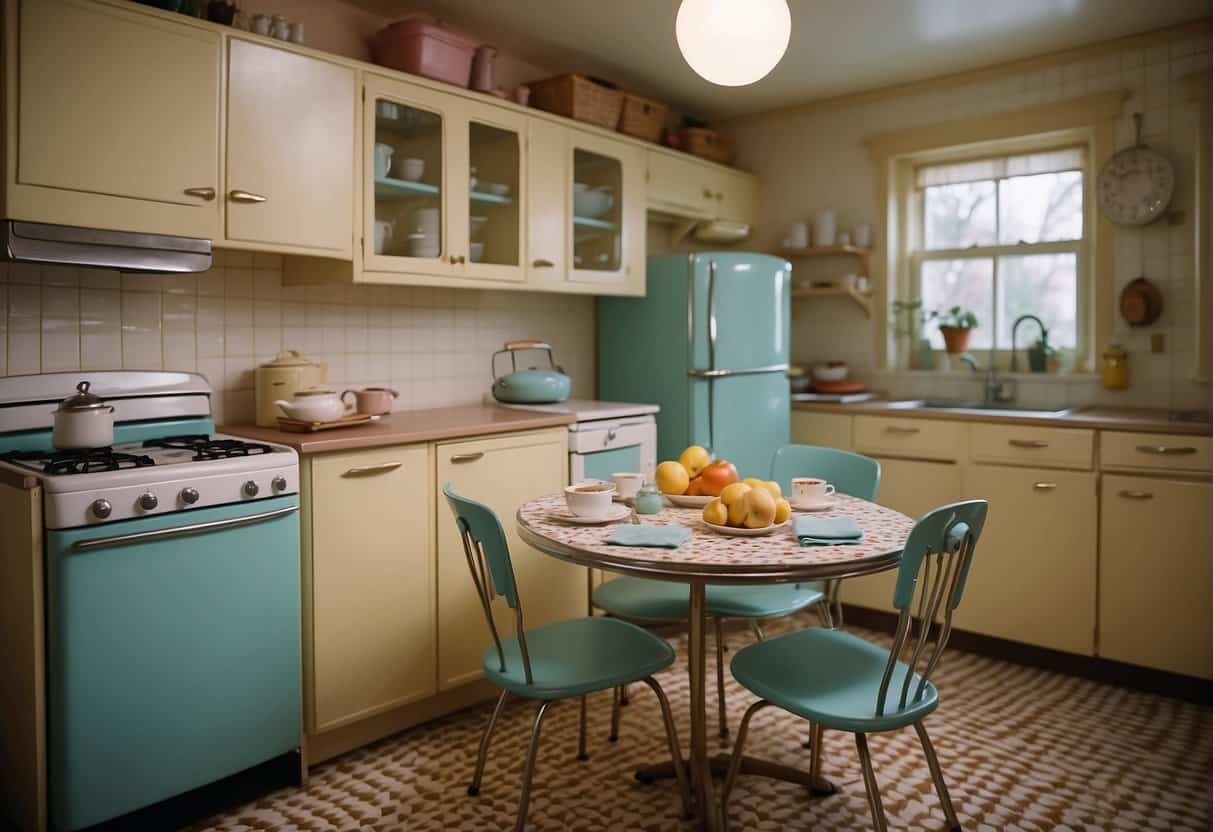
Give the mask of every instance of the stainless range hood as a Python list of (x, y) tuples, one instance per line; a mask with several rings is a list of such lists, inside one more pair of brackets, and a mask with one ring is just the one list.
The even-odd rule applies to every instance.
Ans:
[(4, 220), (0, 232), (0, 258), (13, 262), (42, 263), (107, 268), (130, 272), (173, 273), (207, 271), (213, 261), (211, 240), (185, 237), (127, 232), (8, 220)]

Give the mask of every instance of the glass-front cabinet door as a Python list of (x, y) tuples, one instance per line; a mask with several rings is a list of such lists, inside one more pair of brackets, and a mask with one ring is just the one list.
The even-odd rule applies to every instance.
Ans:
[(645, 200), (643, 190), (644, 155), (642, 150), (626, 143), (572, 130), (569, 145), (571, 156), (570, 207), (568, 237), (571, 247), (569, 259), (569, 280), (599, 284), (604, 290), (608, 286), (622, 294), (644, 292), (644, 222)]
[(520, 114), (469, 103), (469, 116), (461, 128), (466, 133), (468, 166), (465, 236), (453, 249), (459, 257), (466, 258), (465, 277), (478, 279), (514, 281), (524, 281), (524, 208), (525, 158), (524, 147), (526, 120)]
[(445, 275), (457, 274), (459, 265), (452, 242), (456, 235), (450, 218), (453, 196), (450, 185), (459, 160), (452, 158), (454, 99), (422, 88), (368, 76), (366, 80), (364, 114), (364, 260), (367, 270)]

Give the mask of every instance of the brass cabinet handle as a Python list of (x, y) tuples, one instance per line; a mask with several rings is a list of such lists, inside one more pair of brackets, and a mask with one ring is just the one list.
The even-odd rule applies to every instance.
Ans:
[(1057, 488), (1057, 483), (1042, 481), (1032, 484), (1035, 491), (1050, 491)]
[(1138, 452), (1159, 455), (1190, 455), (1197, 453), (1197, 448), (1190, 446), (1143, 445), (1139, 445), (1135, 448)]
[(343, 477), (355, 477), (386, 473), (398, 469), (403, 463), (399, 461), (392, 461), (375, 465), (351, 468), (342, 474)]
[(921, 429), (917, 427), (911, 427), (891, 425), (885, 427), (885, 433), (909, 435), (920, 433)]
[(1139, 500), (1148, 500), (1153, 498), (1153, 493), (1148, 491), (1134, 490), (1122, 490), (1117, 493), (1118, 495), (1123, 498)]
[(1037, 449), (1046, 448), (1050, 445), (1047, 441), (1037, 440), (1009, 439), (1008, 444), (1014, 447), (1029, 449)]
[(232, 201), (240, 203), (264, 203), (269, 199), (265, 196), (237, 189), (229, 192), (229, 197)]
[(484, 457), (484, 452), (474, 452), (470, 453), (465, 453), (455, 454), (450, 457), (450, 462), (454, 464), (462, 464), (477, 461)]
[(216, 189), (211, 187), (191, 187), (183, 190), (186, 195), (200, 198), (206, 201), (212, 201), (216, 196)]
[(554, 262), (546, 259), (537, 259), (532, 262), (532, 266), (535, 268), (552, 268), (555, 266)]
[(713, 192), (709, 189), (705, 188), (703, 192), (704, 198), (709, 199), (715, 198)]
[(450, 264), (458, 264), (466, 262), (463, 256), (458, 256), (451, 254), (448, 259)]

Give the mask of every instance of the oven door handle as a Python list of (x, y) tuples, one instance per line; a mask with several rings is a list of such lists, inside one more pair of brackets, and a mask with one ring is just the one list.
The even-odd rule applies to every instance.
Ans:
[(84, 552), (128, 544), (170, 539), (206, 533), (223, 529), (246, 526), (287, 516), (298, 511), (297, 505), (271, 511), (240, 517), (194, 524), (185, 526), (77, 541), (72, 544), (72, 551)]

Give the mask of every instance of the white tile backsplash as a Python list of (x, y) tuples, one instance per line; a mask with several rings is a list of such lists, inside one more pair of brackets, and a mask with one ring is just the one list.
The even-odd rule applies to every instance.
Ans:
[(288, 347), (329, 363), (329, 382), (334, 387), (382, 385), (399, 389), (398, 410), (481, 402), (490, 385), (489, 356), (507, 340), (537, 337), (553, 343), (557, 359), (573, 377), (573, 395), (591, 397), (595, 389), (593, 298), (530, 293), (375, 286), (283, 286), (281, 256), (217, 250), (213, 269), (198, 275), (137, 275), (101, 270), (0, 263), (0, 375), (99, 369), (169, 369), (201, 372), (213, 384), (216, 418), (231, 423), (252, 421), (254, 368)]

